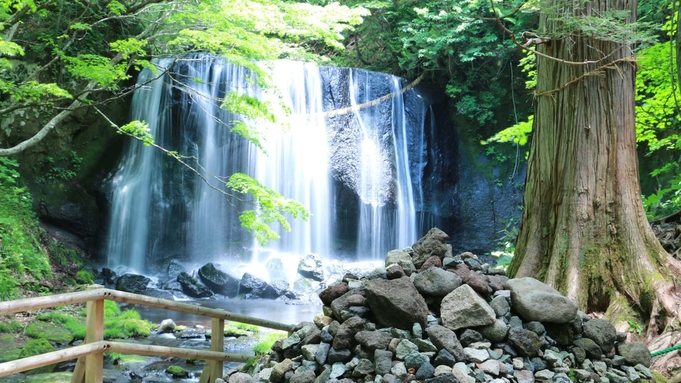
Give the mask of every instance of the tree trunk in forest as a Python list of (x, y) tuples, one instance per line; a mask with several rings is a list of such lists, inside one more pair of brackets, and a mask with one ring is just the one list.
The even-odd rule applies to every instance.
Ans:
[[(675, 277), (681, 274), (681, 265), (664, 251), (652, 231), (643, 210), (639, 180), (635, 133), (635, 60), (633, 46), (576, 32), (562, 33), (565, 17), (597, 16), (618, 10), (631, 10), (627, 23), (635, 22), (636, 0), (595, 0), (587, 3), (550, 0), (550, 9), (561, 9), (561, 16), (541, 14), (539, 35), (553, 37), (550, 41), (537, 47), (537, 86), (535, 96), (535, 115), (524, 195), (524, 211), (516, 246), (516, 254), (509, 268), (510, 276), (532, 276), (558, 289), (577, 302), (582, 310), (606, 312), (616, 325), (637, 318), (649, 320), (648, 335), (653, 336), (678, 314)], [(585, 4), (583, 9), (574, 9), (572, 4)]]

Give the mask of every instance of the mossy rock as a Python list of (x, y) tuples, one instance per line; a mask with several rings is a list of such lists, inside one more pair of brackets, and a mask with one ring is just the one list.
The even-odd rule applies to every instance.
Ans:
[(0, 348), (0, 363), (2, 363), (19, 359), (19, 355), (20, 355), (23, 347), (12, 347), (8, 348)]
[(122, 354), (118, 360), (120, 364), (143, 364), (148, 362), (151, 358), (147, 356)]
[[(26, 343), (21, 350), (19, 357), (20, 359), (32, 356), (39, 355), (55, 351), (54, 347), (52, 345), (48, 340), (44, 339), (33, 339)], [(51, 373), (57, 364), (53, 364), (24, 372), (24, 374), (29, 375), (39, 374), (44, 373)]]
[(115, 319), (111, 322), (105, 323), (104, 339), (120, 339), (143, 336), (150, 336), (152, 324), (148, 321), (134, 318), (128, 318), (126, 319)]
[(74, 337), (71, 331), (60, 325), (54, 323), (41, 321), (36, 321), (26, 326), (25, 335), (35, 339), (45, 339), (52, 342), (65, 344), (73, 341)]
[(189, 376), (189, 372), (185, 370), (181, 367), (175, 365), (171, 365), (166, 369), (166, 373), (170, 374), (172, 377), (177, 379), (182, 378), (186, 378)]
[(72, 375), (72, 372), (59, 372), (55, 373), (44, 373), (36, 374), (25, 377), (22, 383), (70, 383)]

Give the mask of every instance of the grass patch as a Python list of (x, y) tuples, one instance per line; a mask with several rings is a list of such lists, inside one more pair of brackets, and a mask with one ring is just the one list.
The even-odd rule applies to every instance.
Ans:
[(236, 322), (236, 328), (252, 332), (253, 333), (259, 333), (261, 329), (260, 326), (249, 324), (238, 322)]
[(254, 346), (253, 350), (257, 355), (261, 354), (265, 354), (269, 352), (276, 341), (281, 339), (285, 339), (289, 335), (285, 332), (281, 331), (275, 331), (267, 333), (262, 337), (260, 342)]

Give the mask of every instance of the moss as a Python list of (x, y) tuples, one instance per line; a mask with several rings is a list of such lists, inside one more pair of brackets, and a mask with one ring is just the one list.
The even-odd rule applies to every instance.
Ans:
[(173, 378), (185, 378), (189, 376), (189, 374), (187, 371), (180, 367), (175, 365), (171, 365), (166, 369), (166, 373), (170, 374)]
[(134, 319), (130, 318), (124, 319), (120, 319), (116, 318), (116, 319), (105, 322), (105, 326), (104, 339), (115, 339), (145, 336), (149, 336), (151, 333), (152, 324), (148, 321), (140, 319)]
[(236, 323), (236, 325), (237, 328), (252, 332), (252, 333), (256, 333), (260, 332), (260, 328), (259, 326), (245, 323), (241, 323), (240, 322)]
[(60, 372), (56, 373), (42, 373), (29, 376), (25, 377), (22, 383), (70, 383), (72, 375), (72, 372)]
[(651, 371), (653, 378), (649, 380), (650, 382), (655, 383), (669, 383), (669, 380), (664, 376), (660, 373), (656, 371)]
[(15, 339), (13, 334), (1, 334), (0, 337), (0, 343), (9, 344), (9, 343), (13, 343)]
[(112, 363), (116, 365), (121, 364), (139, 364), (146, 363), (150, 358), (146, 356), (136, 355), (132, 355), (117, 353), (106, 353), (105, 355), (110, 359)]
[(0, 348), (0, 363), (2, 363), (15, 360), (20, 358), (20, 356), (23, 347), (13, 347), (9, 348)]
[(55, 311), (52, 312), (40, 314), (36, 317), (41, 321), (45, 321), (61, 325), (71, 333), (74, 339), (84, 339), (86, 331), (84, 312), (79, 316), (69, 314), (65, 312), (59, 312)]
[(87, 270), (80, 270), (76, 273), (75, 278), (76, 282), (81, 284), (85, 284), (89, 285), (94, 283), (94, 275), (91, 271)]
[(74, 335), (67, 329), (64, 326), (49, 322), (39, 321), (34, 321), (27, 326), (24, 332), (26, 336), (36, 339), (43, 339), (59, 343), (71, 343), (74, 339)]
[[(24, 358), (37, 355), (53, 352), (54, 348), (50, 342), (45, 339), (35, 339), (28, 342), (23, 346), (19, 355), (19, 358)], [(56, 365), (53, 364), (36, 369), (31, 370), (24, 373), (27, 375), (45, 373), (52, 372)]]
[(17, 321), (11, 320), (13, 321), (11, 321), (7, 323), (0, 322), (0, 333), (14, 333), (14, 334), (23, 332), (24, 328), (23, 324)]

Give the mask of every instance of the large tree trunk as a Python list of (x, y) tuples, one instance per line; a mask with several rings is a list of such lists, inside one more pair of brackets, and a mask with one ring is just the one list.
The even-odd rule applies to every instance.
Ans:
[[(663, 324), (678, 312), (678, 305), (674, 298), (675, 288), (673, 276), (678, 275), (681, 268), (661, 247), (647, 221), (642, 204), (636, 153), (635, 128), (635, 64), (632, 46), (586, 36), (576, 31), (556, 39), (561, 23), (556, 15), (542, 14), (540, 22), (540, 34), (555, 37), (537, 48), (537, 85), (535, 103), (535, 115), (524, 196), (524, 210), (514, 258), (510, 267), (510, 274), (517, 277), (532, 276), (553, 286), (577, 302), (584, 311), (607, 311), (612, 321), (626, 323), (636, 313), (647, 319), (652, 317), (649, 335), (659, 331), (658, 324)], [(628, 22), (633, 22), (636, 14), (636, 0), (597, 0), (587, 3), (552, 0), (553, 9), (561, 9), (564, 15), (600, 15), (613, 10), (628, 10), (632, 12)], [(586, 9), (574, 10), (571, 4), (585, 4)]]

